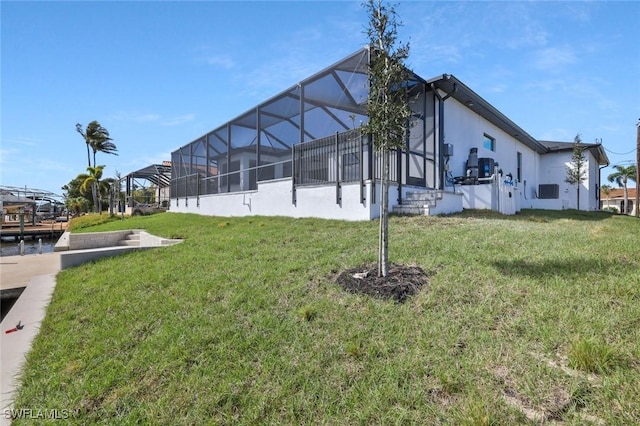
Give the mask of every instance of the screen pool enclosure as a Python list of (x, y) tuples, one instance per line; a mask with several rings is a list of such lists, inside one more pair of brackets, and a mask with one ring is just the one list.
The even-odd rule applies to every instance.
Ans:
[[(296, 187), (314, 185), (338, 185), (342, 182), (362, 182), (380, 179), (379, 160), (369, 138), (360, 134), (359, 127), (368, 121), (367, 111), (369, 50), (365, 48), (293, 86), (234, 119), (211, 131), (173, 152), (171, 158), (172, 170), (170, 196), (172, 200), (215, 194), (257, 190), (258, 182), (289, 178), (292, 182), (294, 204)], [(425, 82), (414, 74), (410, 74), (409, 86), (413, 116), (407, 130), (406, 147), (402, 152), (392, 153), (390, 179), (400, 185), (407, 184), (427, 187), (435, 185), (434, 158), (435, 151), (433, 97), (426, 93), (429, 89)]]

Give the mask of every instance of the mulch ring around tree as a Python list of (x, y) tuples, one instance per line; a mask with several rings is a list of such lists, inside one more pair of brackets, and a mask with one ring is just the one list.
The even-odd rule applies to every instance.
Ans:
[(399, 303), (403, 303), (410, 297), (418, 293), (422, 287), (427, 285), (430, 274), (426, 273), (420, 266), (394, 264), (389, 266), (387, 277), (378, 277), (376, 265), (367, 265), (346, 270), (342, 272), (337, 276), (336, 281), (342, 288), (349, 292), (359, 294), (363, 294), (382, 299), (393, 300)]

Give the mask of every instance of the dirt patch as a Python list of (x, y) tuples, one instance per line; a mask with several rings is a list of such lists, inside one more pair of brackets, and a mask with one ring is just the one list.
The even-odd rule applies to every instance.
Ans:
[(393, 300), (399, 303), (403, 303), (410, 297), (418, 293), (420, 289), (428, 284), (429, 274), (425, 272), (422, 268), (412, 265), (401, 265), (395, 264), (389, 266), (389, 270), (386, 277), (378, 277), (376, 265), (366, 265), (359, 267), (349, 269), (342, 272), (337, 276), (336, 281), (343, 289), (352, 293), (363, 294), (382, 299)]

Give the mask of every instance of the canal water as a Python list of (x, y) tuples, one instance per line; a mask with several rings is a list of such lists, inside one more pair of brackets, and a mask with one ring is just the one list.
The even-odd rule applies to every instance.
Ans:
[[(2, 238), (0, 241), (0, 257), (20, 255), (19, 244), (20, 243), (13, 238), (7, 239)], [(30, 238), (24, 240), (24, 254), (26, 255), (39, 253), (39, 243), (38, 238), (34, 240)], [(42, 238), (42, 253), (46, 253), (53, 252), (57, 239)]]

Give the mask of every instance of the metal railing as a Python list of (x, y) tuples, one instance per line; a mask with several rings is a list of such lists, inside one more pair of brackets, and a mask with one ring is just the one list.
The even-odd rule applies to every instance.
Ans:
[[(292, 149), (292, 159), (242, 169), (207, 177), (199, 173), (173, 178), (171, 182), (170, 197), (177, 203), (183, 198), (187, 204), (189, 198), (195, 197), (198, 204), (200, 195), (215, 194), (255, 190), (261, 175), (269, 176), (266, 180), (274, 179), (272, 169), (279, 164), (285, 170), (280, 177), (292, 177), (292, 203), (296, 202), (296, 186), (336, 185), (336, 203), (341, 203), (341, 183), (360, 182), (360, 202), (365, 203), (365, 181), (372, 181), (372, 202), (375, 202), (375, 183), (382, 178), (382, 156), (376, 152), (369, 137), (362, 135), (358, 128), (346, 132), (315, 140), (294, 145)], [(391, 151), (389, 165), (389, 182), (398, 182), (402, 171), (401, 160), (402, 156), (400, 151)]]
[[(189, 198), (195, 197), (199, 204), (199, 196), (207, 195), (249, 191), (257, 189), (257, 183), (282, 178), (291, 177), (291, 160), (265, 163), (261, 165), (219, 174), (212, 176), (205, 176), (200, 173), (195, 173), (171, 179), (170, 198), (178, 203), (180, 199), (184, 199), (187, 204)], [(277, 174), (273, 171), (277, 166), (280, 170)]]

